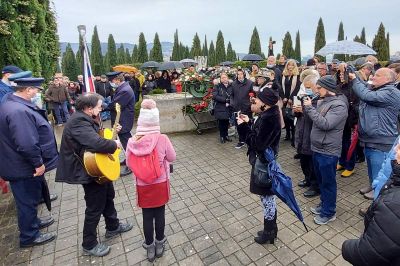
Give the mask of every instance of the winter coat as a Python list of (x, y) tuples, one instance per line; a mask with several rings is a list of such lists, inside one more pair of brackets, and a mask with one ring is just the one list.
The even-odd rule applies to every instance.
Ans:
[(117, 148), (117, 145), (115, 141), (102, 138), (99, 134), (99, 125), (95, 122), (93, 118), (81, 111), (76, 111), (70, 118), (65, 125), (62, 137), (60, 151), (60, 156), (55, 179), (56, 182), (65, 182), (71, 184), (87, 184), (93, 182), (94, 178), (88, 175), (83, 165), (83, 155), (85, 151), (88, 151), (98, 153), (114, 153)]
[(44, 164), (46, 172), (56, 168), (58, 156), (56, 141), (51, 126), (47, 120), (46, 112), (27, 100), (12, 94), (8, 94), (6, 99), (0, 106), (0, 175), (6, 180), (14, 180), (33, 177), (35, 169)]
[(146, 80), (143, 85), (142, 90), (142, 95), (146, 95), (150, 93), (152, 90), (156, 88), (156, 81), (153, 80), (149, 81), (151, 80)]
[(108, 81), (104, 82), (100, 81), (101, 82), (97, 82), (95, 86), (96, 93), (100, 94), (103, 98), (111, 97), (113, 93), (113, 90), (109, 82)]
[(312, 106), (305, 106), (304, 110), (306, 114), (313, 122), (311, 133), (311, 151), (333, 156), (340, 156), (341, 152), (342, 144), (343, 131), (348, 114), (348, 105), (346, 97), (341, 94), (339, 95), (326, 97), (321, 101), (319, 101), (316, 109)]
[[(300, 89), (301, 82), (300, 81), (300, 77), (298, 74), (297, 76), (283, 76), (281, 80), (282, 85), (279, 92), (281, 98), (284, 99), (292, 100), (293, 102), (293, 99), (298, 93)], [(295, 85), (292, 85), (292, 81), (293, 82), (295, 77), (296, 77), (297, 80)], [(293, 86), (293, 90), (292, 88)]]
[(395, 266), (400, 265), (400, 202), (400, 166), (396, 161), (392, 161), (393, 174), (386, 186), (382, 189), (378, 198), (370, 206), (364, 218), (364, 223), (365, 227), (364, 232), (359, 239), (346, 240), (342, 245), (342, 255), (345, 260), (356, 266), (383, 265), (391, 265)]
[(359, 139), (366, 147), (379, 149), (386, 152), (389, 151), (393, 143), (398, 136), (397, 121), (400, 109), (400, 91), (392, 84), (387, 84), (375, 89), (369, 89), (367, 85), (356, 78), (353, 82), (352, 88), (355, 94), (360, 98), (359, 115)]
[(349, 106), (348, 111), (348, 115), (344, 129), (343, 136), (345, 136), (349, 138), (351, 137), (352, 129), (358, 124), (358, 120), (359, 114), (358, 115), (359, 103), (359, 99), (355, 93), (351, 90), (351, 86), (348, 84), (339, 84), (337, 90), (341, 93), (346, 96)]
[(155, 148), (157, 151), (158, 157), (162, 172), (161, 176), (159, 177), (151, 183), (146, 183), (136, 177), (137, 202), (139, 207), (144, 208), (153, 208), (163, 206), (169, 201), (170, 195), (169, 181), (170, 177), (170, 163), (176, 160), (176, 153), (168, 137), (163, 134), (157, 133), (143, 136), (140, 139), (136, 140), (136, 136), (129, 139), (126, 150), (126, 160), (128, 167), (132, 168), (129, 158), (133, 155), (140, 156), (149, 155)]
[(130, 87), (131, 87), (134, 92), (139, 93), (140, 89), (140, 82), (136, 77), (132, 77), (132, 78), (129, 82)]
[(238, 81), (240, 80), (235, 80), (232, 84), (232, 92), (230, 100), (230, 103), (234, 111), (240, 111), (243, 113), (248, 115), (251, 114), (251, 105), (250, 100), (249, 93), (253, 91), (253, 82), (247, 79), (244, 79), (243, 82)]
[[(311, 145), (311, 141), (310, 137), (313, 124), (313, 122), (310, 118), (309, 116), (305, 115), (305, 113), (295, 113), (293, 114), (297, 117), (297, 121), (295, 129), (295, 145), (298, 154), (308, 155), (312, 155)], [(313, 103), (313, 107), (316, 108), (317, 104), (315, 100)], [(303, 108), (303, 112), (305, 112), (304, 110), (304, 106), (302, 106)]]
[(66, 101), (70, 102), (71, 100), (67, 87), (63, 85), (55, 86), (57, 85), (50, 85), (45, 94), (45, 100), (54, 103), (63, 103)]
[(157, 87), (158, 87), (167, 91), (167, 93), (170, 93), (171, 91), (171, 80), (168, 78), (166, 79), (162, 77), (160, 77), (157, 81)]
[(4, 100), (2, 100), (5, 95), (9, 93), (13, 93), (14, 91), (11, 86), (5, 83), (1, 80), (0, 81), (0, 104), (2, 101)]
[(279, 107), (275, 105), (260, 114), (259, 115), (255, 122), (243, 123), (237, 127), (247, 128), (248, 132), (249, 132), (246, 138), (246, 142), (248, 146), (248, 151), (249, 161), (252, 166), (250, 181), (250, 192), (254, 194), (262, 195), (273, 194), (271, 190), (261, 187), (257, 186), (254, 181), (253, 170), (256, 159), (257, 156), (262, 162), (266, 163), (264, 155), (264, 151), (270, 146), (273, 150), (275, 155), (278, 155), (279, 148), (279, 144), (281, 133), (281, 124)]
[(132, 128), (134, 123), (135, 101), (135, 96), (133, 91), (128, 82), (123, 82), (115, 91), (112, 101), (109, 108), (113, 108), (115, 106), (115, 102), (119, 104), (121, 108), (121, 114), (119, 124), (123, 127), (119, 133), (121, 134), (125, 133), (130, 132)]
[(230, 118), (231, 114), (231, 108), (230, 106), (226, 106), (227, 102), (229, 105), (230, 101), (230, 98), (232, 94), (232, 85), (230, 84), (226, 87), (221, 82), (214, 87), (212, 92), (214, 103), (214, 115), (217, 120), (227, 120)]

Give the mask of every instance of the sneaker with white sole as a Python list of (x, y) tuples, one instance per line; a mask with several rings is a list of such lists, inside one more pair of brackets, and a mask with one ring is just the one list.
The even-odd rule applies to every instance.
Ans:
[(319, 225), (326, 225), (326, 224), (335, 220), (336, 220), (336, 215), (335, 215), (328, 217), (323, 216), (319, 215), (318, 214), (315, 218), (314, 216), (314, 222)]
[(311, 207), (310, 210), (314, 215), (319, 215), (321, 214), (321, 210), (322, 208), (321, 204), (319, 204), (315, 207)]
[(246, 144), (244, 142), (240, 142), (235, 146), (236, 149), (240, 149)]

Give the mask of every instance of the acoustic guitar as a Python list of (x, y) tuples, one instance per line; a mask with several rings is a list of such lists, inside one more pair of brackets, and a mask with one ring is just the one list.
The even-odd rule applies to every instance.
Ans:
[[(118, 148), (113, 154), (94, 153), (86, 151), (84, 154), (83, 159), (85, 168), (88, 174), (93, 177), (96, 177), (96, 182), (100, 184), (115, 181), (119, 178), (120, 174), (120, 164), (119, 155), (122, 149)], [(120, 106), (117, 102), (115, 107), (116, 111), (116, 117), (114, 125), (112, 130), (107, 128), (100, 132), (101, 136), (106, 139), (115, 140), (117, 136), (116, 128), (119, 122), (121, 111)]]

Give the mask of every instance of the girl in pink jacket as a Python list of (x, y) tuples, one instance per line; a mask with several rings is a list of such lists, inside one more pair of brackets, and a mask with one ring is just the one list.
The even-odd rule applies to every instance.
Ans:
[[(126, 150), (126, 161), (128, 166), (132, 169), (134, 173), (149, 172), (148, 164), (139, 164), (138, 160), (142, 159), (147, 162), (152, 158), (158, 158), (158, 162), (153, 164), (161, 169), (157, 169), (158, 175), (153, 179), (141, 179), (134, 175), (136, 181), (137, 199), (138, 206), (142, 208), (143, 222), (143, 227), (145, 238), (143, 246), (147, 251), (147, 257), (150, 262), (154, 261), (156, 257), (160, 257), (163, 255), (166, 238), (164, 234), (165, 224), (165, 204), (169, 201), (170, 195), (169, 179), (170, 177), (170, 163), (176, 160), (176, 153), (169, 139), (166, 135), (160, 133), (159, 118), (159, 111), (156, 106), (156, 102), (150, 99), (146, 99), (142, 101), (136, 134), (129, 139)], [(154, 230), (156, 235), (154, 240)], [(144, 167), (147, 169), (140, 169)]]

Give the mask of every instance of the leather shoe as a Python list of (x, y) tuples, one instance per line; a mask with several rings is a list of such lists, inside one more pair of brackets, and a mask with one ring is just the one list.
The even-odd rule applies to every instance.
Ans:
[(304, 188), (305, 187), (309, 187), (310, 185), (309, 181), (308, 183), (305, 179), (301, 181), (298, 183), (298, 186)]
[(49, 226), (55, 222), (53, 221), (55, 221), (53, 217), (49, 216), (51, 217), (49, 217), (45, 219), (41, 219), (40, 223), (39, 224), (39, 229), (42, 229)]
[(300, 159), (301, 157), (301, 155), (297, 153), (298, 154), (295, 154), (293, 158), (296, 159)]
[(365, 217), (367, 211), (368, 210), (363, 208), (361, 209), (360, 209), (358, 213), (361, 217)]
[[(50, 201), (55, 201), (58, 197), (58, 195), (56, 194), (50, 194)], [(42, 198), (39, 202), (39, 204), (43, 204), (44, 203), (44, 199)]]
[(360, 192), (359, 190), (360, 194), (364, 195), (365, 194), (371, 191), (372, 191), (372, 187), (370, 186), (366, 187), (365, 187), (361, 189), (360, 188)]
[(320, 195), (320, 192), (318, 190), (311, 188), (310, 189), (306, 191), (303, 193), (304, 197), (310, 198), (313, 197)]
[(226, 140), (224, 141), (231, 142), (232, 142), (232, 139), (231, 138), (227, 136), (228, 137), (223, 138)]
[(129, 231), (133, 228), (133, 225), (130, 223), (120, 223), (117, 229), (112, 231), (106, 229), (105, 238), (110, 238), (119, 234), (122, 233)]
[(133, 172), (126, 166), (122, 166), (120, 171), (120, 175), (121, 177), (124, 176), (131, 174)]
[(33, 242), (26, 244), (24, 244), (20, 243), (20, 247), (23, 248), (27, 248), (32, 247), (37, 245), (41, 245), (49, 242), (55, 239), (56, 238), (56, 234), (54, 233), (42, 233), (44, 234), (40, 234)]
[(366, 193), (363, 195), (365, 199), (372, 200), (374, 199), (374, 192), (372, 189), (370, 192)]

